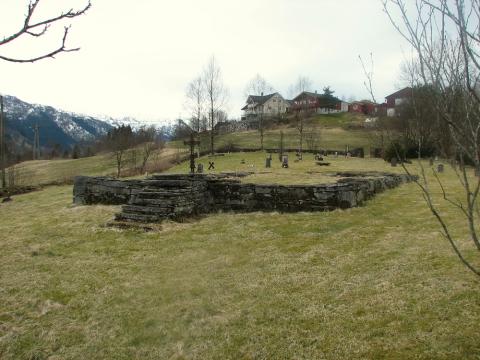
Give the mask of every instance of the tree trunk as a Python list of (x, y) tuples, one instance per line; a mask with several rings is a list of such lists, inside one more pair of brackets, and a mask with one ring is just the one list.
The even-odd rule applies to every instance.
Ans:
[(5, 190), (6, 186), (6, 171), (5, 154), (6, 150), (5, 141), (5, 126), (6, 128), (4, 117), (4, 109), (3, 98), (4, 97), (0, 96), (0, 161), (2, 182), (2, 186)]
[(264, 150), (264, 133), (263, 112), (263, 108), (262, 111), (259, 124), (260, 135), (261, 145), (261, 150)]
[(212, 106), (211, 113), (211, 124), (210, 141), (210, 151), (212, 156), (214, 153), (214, 111)]

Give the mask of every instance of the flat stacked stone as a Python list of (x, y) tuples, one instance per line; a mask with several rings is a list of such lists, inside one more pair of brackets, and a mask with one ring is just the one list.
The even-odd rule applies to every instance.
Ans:
[(115, 216), (117, 220), (150, 223), (157, 222), (167, 219), (178, 219), (200, 214), (222, 211), (237, 211), (241, 212), (264, 211), (296, 212), (301, 211), (329, 211), (340, 208), (345, 209), (360, 206), (378, 193), (416, 179), (405, 174), (398, 174), (371, 172), (342, 172), (333, 175), (341, 177), (335, 184), (303, 185), (266, 185), (242, 183), (234, 177), (249, 175), (246, 173), (234, 173), (214, 175), (210, 174), (202, 174), (188, 175), (184, 174), (156, 175), (144, 180), (131, 180), (121, 181), (116, 179), (101, 177), (96, 178), (76, 177), (74, 187), (74, 203), (79, 204), (123, 204), (121, 212)]

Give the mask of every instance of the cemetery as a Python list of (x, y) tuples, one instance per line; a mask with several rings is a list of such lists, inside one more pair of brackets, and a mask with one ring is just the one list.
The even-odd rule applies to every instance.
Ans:
[(325, 211), (350, 208), (361, 205), (376, 194), (412, 180), (408, 175), (376, 172), (341, 172), (330, 175), (338, 178), (337, 183), (312, 185), (274, 185), (241, 183), (236, 177), (247, 177), (249, 173), (197, 174), (181, 174), (155, 175), (144, 180), (127, 180), (123, 181), (104, 177), (76, 177), (74, 185), (74, 203), (82, 205), (89, 204), (123, 204), (122, 211), (116, 215), (116, 219), (122, 221), (156, 222), (166, 219), (179, 219), (196, 215), (222, 211), (237, 211), (241, 212), (264, 211), (296, 212), (301, 211)]
[[(270, 179), (268, 183), (251, 183), (248, 178), (255, 175), (254, 164), (247, 164), (246, 158), (259, 162), (264, 153), (240, 154), (239, 165), (251, 171), (215, 172), (215, 160), (221, 157), (205, 157), (208, 167), (205, 173), (202, 161), (196, 163), (193, 149), (188, 163), (190, 172), (154, 175), (143, 179), (121, 180), (105, 177), (76, 177), (74, 183), (74, 203), (80, 205), (103, 204), (112, 204), (123, 205), (121, 212), (116, 214), (116, 220), (149, 223), (159, 222), (168, 219), (183, 219), (198, 215), (219, 212), (228, 212), (277, 211), (281, 212), (326, 211), (351, 208), (363, 205), (366, 200), (387, 189), (393, 188), (417, 178), (401, 173), (391, 173), (383, 171), (353, 171), (321, 172), (317, 183), (303, 184), (275, 184), (276, 177), (287, 171), (302, 177), (306, 176), (315, 179), (313, 171), (308, 175), (298, 171), (300, 162), (303, 168), (314, 168), (315, 164), (320, 165), (331, 164), (323, 162), (323, 157), (317, 154), (303, 159), (297, 153), (294, 165), (289, 166), (289, 153), (280, 154), (276, 166), (282, 166), (276, 171), (272, 171), (272, 154), (267, 155), (265, 161), (265, 171), (255, 170)], [(349, 161), (355, 162), (345, 154), (343, 163), (348, 166)], [(221, 159), (237, 158), (231, 154), (222, 155)], [(338, 153), (331, 158), (338, 159)], [(187, 143), (194, 144), (193, 138)], [(355, 160), (361, 163), (362, 159)]]
[[(72, 205), (72, 185), (46, 187), (42, 190), (15, 197), (13, 201), (0, 205), (0, 214), (16, 214), (1, 217), (0, 227), (6, 235), (2, 263), (5, 270), (2, 320), (12, 335), (2, 341), (15, 358), (41, 358), (60, 342), (72, 345), (61, 349), (66, 358), (118, 358), (119, 348), (126, 358), (152, 358), (171, 358), (183, 353), (192, 358), (225, 358), (248, 357), (296, 358), (301, 348), (303, 358), (320, 358), (325, 351), (338, 353), (338, 358), (388, 358), (415, 357), (417, 353), (437, 358), (465, 358), (465, 352), (476, 348), (478, 341), (479, 304), (476, 283), (452, 254), (448, 243), (439, 239), (438, 225), (428, 212), (417, 186), (405, 179), (402, 164), (393, 165), (380, 159), (347, 157), (342, 154), (321, 156), (330, 166), (317, 166), (314, 154), (303, 154), (303, 160), (296, 162), (296, 153), (288, 153), (288, 169), (274, 153), (269, 168), (266, 161), (271, 156), (264, 151), (195, 158), (195, 170), (202, 163), (204, 172), (190, 176), (190, 161), (185, 161), (160, 174), (119, 180), (92, 176), (77, 179), (75, 186), (76, 203), (92, 204), (85, 206)], [(160, 213), (168, 198), (187, 211), (185, 222), (165, 220), (152, 231), (142, 226), (118, 227), (108, 226), (116, 216), (142, 214), (129, 206), (146, 206), (142, 202), (153, 187), (159, 201), (148, 204)], [(357, 187), (368, 195), (363, 201), (355, 194), (357, 205), (346, 209), (307, 209), (323, 202), (337, 206), (341, 189)], [(440, 187), (432, 182), (437, 201), (457, 233), (465, 234), (460, 213), (445, 205)], [(448, 192), (457, 191), (455, 175), (449, 165), (439, 174)], [(210, 206), (198, 216), (188, 214), (197, 194), (202, 205)], [(366, 186), (372, 183), (389, 190), (368, 194)], [(426, 161), (427, 174), (445, 162), (436, 158), (431, 165)], [(288, 195), (296, 209), (285, 209), (282, 198)], [(418, 164), (405, 164), (412, 174), (419, 174)], [(315, 198), (328, 188), (330, 199)], [(305, 341), (307, 345), (291, 348), (288, 343)], [(256, 210), (241, 208), (254, 203)], [(378, 346), (378, 341), (389, 345), (388, 349)], [(215, 169), (207, 170), (211, 161)], [(319, 343), (321, 348), (308, 344)]]

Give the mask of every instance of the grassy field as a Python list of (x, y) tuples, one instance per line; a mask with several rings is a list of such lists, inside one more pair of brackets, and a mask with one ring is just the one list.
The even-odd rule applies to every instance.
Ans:
[[(320, 115), (307, 119), (305, 125), (304, 136), (309, 133), (315, 132), (315, 135), (318, 139), (318, 147), (324, 149), (345, 150), (348, 145), (351, 148), (362, 147), (367, 150), (372, 146), (373, 136), (371, 130), (358, 128), (364, 123), (364, 118), (359, 115), (354, 115), (347, 113), (340, 114)], [(299, 148), (299, 134), (295, 126), (295, 120), (291, 119), (289, 124), (277, 124), (270, 129), (266, 129), (264, 135), (264, 148), (279, 148), (280, 132), (283, 131), (284, 135), (284, 148)], [(221, 149), (228, 145), (243, 148), (260, 148), (260, 133), (256, 130), (216, 135), (214, 145), (216, 149)], [(208, 151), (210, 144), (209, 134), (200, 134), (201, 148)], [(175, 141), (171, 143), (171, 147), (183, 147), (183, 141)], [(308, 142), (304, 139), (303, 149), (308, 149)]]
[[(428, 211), (416, 186), (409, 184), (379, 195), (364, 207), (327, 213), (279, 213), (217, 214), (183, 223), (166, 222), (160, 232), (147, 233), (104, 227), (119, 209), (113, 206), (72, 206), (72, 186), (57, 186), (15, 197), (12, 202), (0, 205), (0, 262), (0, 359), (320, 359), (478, 359), (480, 355), (480, 282), (463, 267), (439, 232), (439, 227)], [(438, 195), (436, 199), (468, 257), (477, 255), (469, 246), (460, 214), (447, 207)], [(379, 160), (336, 159), (335, 168), (391, 169)], [(452, 171), (440, 175), (450, 193), (459, 193)], [(219, 167), (237, 166), (239, 153), (230, 158), (214, 158)], [(264, 154), (251, 155), (247, 163), (264, 160)], [(305, 177), (307, 170), (298, 168), (299, 177)], [(281, 178), (276, 168), (270, 179)]]
[[(72, 179), (77, 175), (98, 176), (112, 176), (116, 175), (116, 162), (113, 154), (108, 153), (79, 159), (66, 159), (44, 160), (26, 161), (15, 166), (16, 178), (16, 185), (46, 185), (54, 183), (71, 183)], [(165, 148), (153, 155), (147, 165), (150, 167), (166, 168), (170, 166), (170, 162), (179, 154), (183, 154), (186, 149), (179, 149)]]
[[(329, 162), (329, 166), (317, 166), (313, 154), (303, 154), (303, 161), (295, 161), (296, 157), (296, 153), (287, 153), (289, 160), (289, 168), (282, 168), (277, 154), (272, 154), (271, 168), (265, 168), (266, 159), (269, 155), (265, 152), (240, 152), (238, 153), (233, 153), (222, 156), (204, 156), (197, 160), (197, 163), (202, 163), (206, 173), (237, 172), (252, 172), (253, 174), (240, 180), (243, 182), (269, 184), (273, 183), (282, 184), (309, 184), (330, 183), (338, 181), (338, 177), (332, 176), (334, 173), (344, 171), (364, 171), (367, 169), (373, 171), (384, 171), (400, 173), (404, 171), (400, 166), (396, 167), (392, 167), (385, 162), (378, 159), (370, 158), (361, 159), (359, 158), (347, 158), (343, 156), (325, 156), (323, 162)], [(185, 162), (168, 169), (167, 173), (184, 173), (189, 172), (189, 163)], [(212, 160), (215, 164), (215, 169), (211, 171), (208, 170), (208, 165)], [(417, 170), (415, 166), (407, 165), (413, 171)]]

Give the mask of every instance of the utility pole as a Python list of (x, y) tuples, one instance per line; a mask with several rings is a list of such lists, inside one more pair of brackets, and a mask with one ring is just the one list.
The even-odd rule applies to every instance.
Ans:
[(33, 129), (34, 129), (34, 134), (33, 151), (33, 155), (32, 159), (35, 160), (41, 159), (40, 158), (40, 152), (39, 133), (39, 128), (38, 123), (36, 123)]
[(0, 160), (1, 172), (2, 188), (6, 189), (6, 168), (5, 155), (6, 150), (5, 129), (6, 127), (4, 113), (4, 109), (3, 96), (0, 95)]

